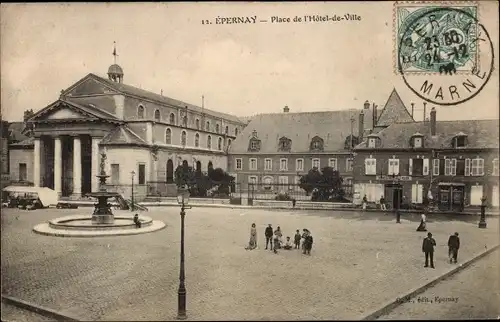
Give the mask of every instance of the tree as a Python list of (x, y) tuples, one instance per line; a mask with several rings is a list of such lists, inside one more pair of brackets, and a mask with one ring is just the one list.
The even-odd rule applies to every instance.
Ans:
[(26, 136), (31, 137), (33, 134), (34, 126), (32, 125), (34, 124), (27, 121), (35, 114), (33, 110), (34, 109), (24, 110), (23, 122), (24, 120), (24, 127), (23, 132), (24, 132)]
[(234, 184), (234, 177), (230, 175), (221, 168), (215, 168), (217, 169), (209, 168), (207, 176), (200, 171), (196, 171), (184, 161), (183, 164), (178, 166), (175, 171), (175, 180), (178, 187), (186, 185), (190, 192), (191, 196), (204, 197), (208, 194), (229, 194), (230, 190), (229, 187)]
[(24, 111), (24, 115), (23, 119), (25, 123), (28, 119), (30, 119), (34, 114), (34, 113), (33, 109), (28, 109), (30, 110), (26, 110)]
[(322, 201), (340, 198), (343, 199), (344, 191), (342, 187), (343, 183), (343, 179), (338, 171), (330, 167), (324, 167), (321, 171), (316, 168), (311, 169), (308, 173), (300, 178), (299, 187), (306, 191), (307, 196), (312, 192), (312, 201)]

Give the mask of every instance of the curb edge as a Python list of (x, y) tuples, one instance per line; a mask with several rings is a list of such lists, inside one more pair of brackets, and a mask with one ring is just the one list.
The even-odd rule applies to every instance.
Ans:
[[(435, 285), (449, 277), (461, 271), (466, 268), (473, 263), (495, 251), (500, 249), (500, 244), (499, 244), (476, 256), (459, 266), (447, 272), (440, 276), (418, 288), (398, 298), (412, 298), (424, 292)], [(375, 320), (384, 315), (388, 313), (403, 303), (404, 302), (396, 300), (390, 301), (390, 302), (374, 312), (360, 319), (365, 321), (370, 320)]]
[(20, 299), (2, 294), (1, 296), (2, 302), (12, 305), (16, 307), (36, 313), (53, 319), (59, 321), (84, 321), (83, 319), (72, 317), (63, 313), (44, 307), (34, 304), (28, 302)]

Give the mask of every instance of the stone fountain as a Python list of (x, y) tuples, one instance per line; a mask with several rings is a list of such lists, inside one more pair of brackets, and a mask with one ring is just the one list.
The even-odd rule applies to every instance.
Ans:
[(105, 171), (105, 166), (106, 156), (103, 152), (101, 155), (100, 172), (97, 176), (100, 181), (99, 191), (90, 193), (89, 196), (96, 198), (98, 201), (90, 218), (88, 214), (76, 214), (58, 218), (49, 221), (38, 225), (33, 228), (33, 232), (44, 235), (63, 237), (86, 237), (115, 236), (132, 235), (152, 232), (160, 230), (167, 226), (161, 221), (154, 220), (149, 217), (136, 215), (141, 225), (136, 225), (133, 215), (128, 212), (124, 215), (115, 216), (111, 210), (111, 205), (107, 200), (121, 195), (115, 192), (108, 192), (105, 187), (108, 176)]
[(92, 217), (92, 224), (114, 224), (114, 216), (111, 210), (111, 206), (108, 202), (108, 198), (115, 198), (121, 195), (115, 192), (110, 192), (106, 191), (106, 181), (109, 176), (105, 171), (105, 163), (107, 158), (104, 152), (101, 154), (100, 173), (95, 177), (99, 177), (99, 191), (89, 193), (88, 195), (97, 199), (99, 203), (95, 204), (95, 208)]

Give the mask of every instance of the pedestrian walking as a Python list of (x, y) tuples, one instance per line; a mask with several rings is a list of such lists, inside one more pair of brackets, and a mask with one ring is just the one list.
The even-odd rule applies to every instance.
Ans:
[(366, 194), (365, 194), (362, 200), (363, 201), (362, 206), (363, 208), (361, 209), (366, 210), (367, 204), (367, 199)]
[(308, 229), (303, 229), (302, 238), (303, 239), (302, 243), (302, 247), (301, 247), (303, 251), (305, 248), (305, 243), (306, 237), (307, 237), (309, 233)]
[(274, 232), (274, 249), (273, 249), (276, 254), (277, 252), (277, 250), (281, 248), (282, 237), (282, 233), (279, 225), (276, 230)]
[(420, 224), (417, 229), (417, 231), (427, 231), (426, 226), (426, 216), (424, 212), (421, 216), (421, 220)]
[(265, 249), (267, 250), (268, 249), (268, 245), (270, 246), (270, 250), (273, 250), (273, 231), (272, 224), (269, 224), (268, 227), (266, 227), (265, 231), (266, 245)]
[(380, 206), (382, 211), (383, 211), (387, 210), (385, 202), (385, 199), (383, 195), (382, 195), (380, 199)]
[(432, 233), (428, 232), (427, 236), (423, 241), (422, 248), (422, 252), (426, 253), (425, 254), (425, 263), (424, 267), (428, 267), (429, 261), (430, 258), (430, 264), (431, 268), (435, 268), (434, 265), (433, 259), (434, 247), (436, 246), (436, 242), (432, 237)]
[(448, 252), (449, 257), (449, 261), (450, 265), (453, 261), (456, 265), (457, 261), (458, 252), (460, 245), (460, 241), (458, 232), (455, 232), (455, 234), (450, 236), (448, 241), (449, 253)]

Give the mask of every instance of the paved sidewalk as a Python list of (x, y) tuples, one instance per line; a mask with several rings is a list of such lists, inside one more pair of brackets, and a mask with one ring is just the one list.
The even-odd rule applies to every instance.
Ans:
[[(186, 211), (186, 277), (188, 318), (194, 320), (214, 320), (359, 319), (371, 313), (387, 302), (447, 272), (451, 268), (446, 262), (446, 244), (449, 234), (459, 231), (464, 244), (460, 256), (465, 261), (498, 244), (498, 218), (488, 219), (488, 229), (478, 229), (476, 219), (438, 217), (429, 219), (429, 227), (437, 241), (436, 269), (423, 269), (421, 246), (425, 233), (416, 232), (419, 215), (404, 214), (401, 224), (395, 224), (393, 216), (374, 213), (303, 211), (275, 211), (248, 209), (194, 208)], [(89, 320), (170, 320), (176, 317), (179, 262), (180, 219), (178, 207), (152, 208), (147, 216), (167, 223), (167, 228), (155, 233), (133, 236), (83, 238), (60, 238), (37, 235), (31, 232), (33, 226), (50, 219), (85, 212), (89, 209), (23, 211), (7, 208), (2, 214), (2, 293)], [(264, 230), (268, 223), (280, 225), (285, 235), (293, 236), (295, 229), (309, 228), (315, 237), (312, 256), (303, 255), (298, 251), (281, 251), (278, 255), (263, 249)], [(245, 251), (252, 222), (257, 223), (259, 250)]]
[(49, 318), (35, 313), (27, 310), (21, 309), (15, 306), (6, 304), (2, 302), (1, 305), (1, 320), (7, 322), (28, 322), (49, 321), (53, 321)]
[(405, 300), (405, 303), (397, 307), (391, 312), (381, 317), (382, 320), (396, 320), (410, 319), (429, 320), (444, 319), (448, 320), (469, 319), (498, 319), (500, 316), (500, 280), (499, 271), (500, 251), (496, 250), (490, 254), (474, 263), (466, 269), (443, 281), (414, 298)]

